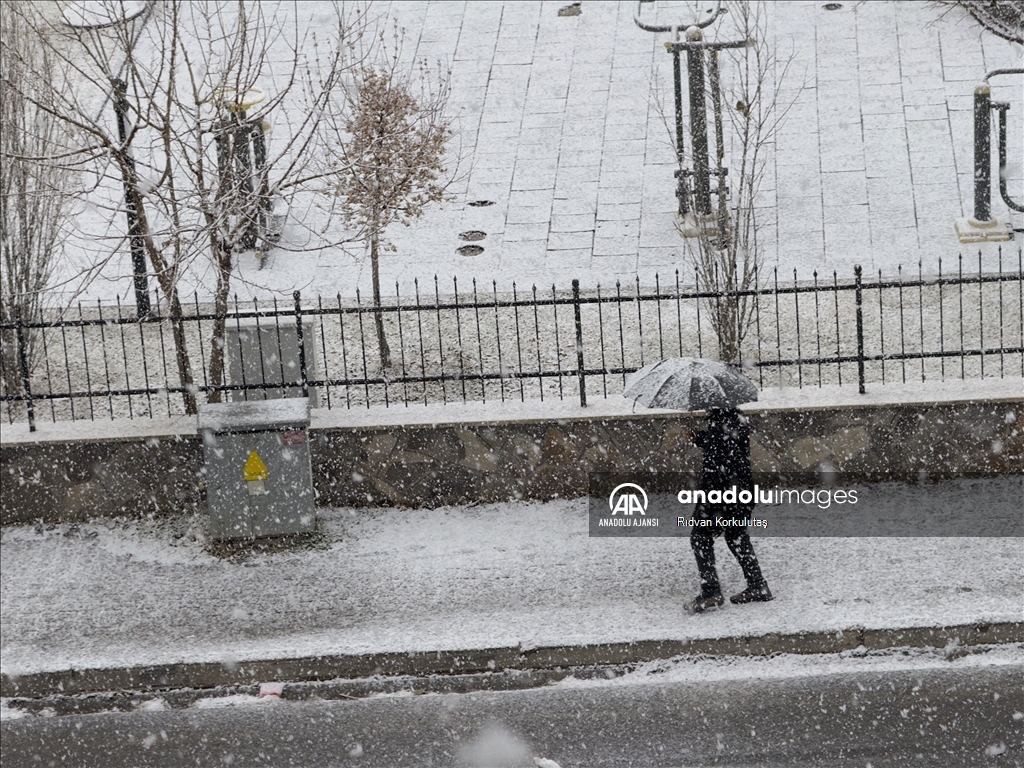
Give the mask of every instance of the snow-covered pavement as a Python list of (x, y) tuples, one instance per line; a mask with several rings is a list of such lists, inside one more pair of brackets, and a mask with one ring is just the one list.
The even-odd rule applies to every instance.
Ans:
[[(323, 535), (314, 546), (235, 559), (217, 558), (204, 549), (198, 515), (147, 521), (102, 520), (81, 525), (4, 527), (0, 544), (0, 645), (4, 675), (77, 669), (325, 655), (550, 646), (1024, 621), (1024, 558), (1019, 539), (927, 538), (763, 539), (756, 546), (777, 600), (693, 617), (683, 609), (698, 587), (689, 543), (676, 539), (590, 539), (583, 499), (426, 510), (323, 510)], [(413, 279), (498, 280), (498, 289), (579, 279), (585, 288), (687, 269), (683, 242), (675, 229), (674, 159), (659, 109), (670, 106), (671, 59), (662, 47), (668, 36), (641, 31), (632, 20), (636, 4), (585, 0), (580, 15), (558, 15), (566, 2), (396, 2), (372, 6), (405, 29), (405, 57), (446, 61), (452, 70), (452, 107), (458, 115), (460, 170), (451, 202), (431, 209), (415, 225), (389, 233), (398, 251), (382, 258), (381, 278), (389, 296), (397, 280), (408, 297)], [(828, 11), (821, 2), (767, 2), (769, 34), (780, 57), (793, 57), (780, 95), (793, 106), (771, 149), (761, 208), (766, 263), (808, 279), (813, 269), (851, 276), (854, 263), (889, 274), (923, 260), (925, 274), (978, 251), (956, 241), (952, 223), (971, 211), (973, 157), (971, 93), (986, 71), (1023, 65), (1024, 49), (990, 34), (959, 9), (926, 2), (850, 2)], [(264, 271), (243, 258), (239, 295), (369, 293), (370, 265), (360, 253), (329, 249), (273, 253)], [(1022, 91), (1006, 78), (993, 81), (993, 97), (1011, 102), (1009, 192), (1021, 196)], [(131, 301), (131, 264), (124, 252), (82, 298)], [(123, 216), (82, 218), (76, 242), (96, 245), (123, 227)], [(722, 545), (718, 546), (724, 589), (739, 590), (739, 570)], [(459, 232), (483, 231), (482, 254), (461, 256)], [(292, 9), (314, 24), (320, 3), (280, 4), (282, 29)], [(285, 246), (328, 223), (313, 220), (285, 232)], [(835, 395), (803, 392), (800, 405), (823, 405)], [(982, 245), (984, 269), (994, 269), (999, 248)], [(996, 196), (992, 213), (1005, 222), (1009, 212)], [(983, 514), (984, 493), (964, 501)], [(936, 506), (950, 499), (931, 487)]]
[[(671, 115), (671, 58), (662, 46), (670, 35), (645, 32), (634, 24), (635, 3), (586, 1), (579, 16), (558, 16), (562, 2), (406, 2), (374, 3), (373, 12), (394, 20), (405, 30), (405, 57), (447, 62), (451, 69), (452, 111), (457, 114), (459, 169), (452, 202), (432, 208), (410, 228), (394, 226), (389, 234), (398, 250), (382, 259), (382, 284), (410, 296), (414, 277), (423, 285), (433, 277), (498, 281), (500, 288), (580, 279), (584, 287), (640, 278), (646, 283), (685, 268), (684, 246), (675, 228), (674, 159), (661, 111)], [(1022, 66), (1024, 48), (987, 32), (960, 8), (921, 2), (847, 2), (843, 3), (767, 2), (768, 36), (781, 60), (792, 58), (779, 97), (792, 107), (770, 150), (760, 205), (765, 263), (810, 280), (813, 270), (850, 277), (853, 263), (894, 275), (897, 265), (934, 272), (939, 258), (952, 265), (959, 253), (976, 259), (977, 247), (959, 245), (952, 223), (973, 211), (973, 88), (988, 71)], [(263, 272), (243, 258), (240, 293), (291, 292), (353, 295), (357, 286), (368, 294), (370, 266), (358, 247), (348, 254), (337, 248), (299, 252), (276, 251)], [(1022, 101), (1018, 75), (993, 78), (993, 98), (1010, 102), (1009, 194), (1021, 197)], [(96, 281), (88, 296), (130, 296), (130, 263), (125, 253), (117, 282)], [(666, 21), (690, 19), (693, 3), (657, 2), (643, 10)], [(486, 232), (479, 255), (458, 256), (459, 232)], [(994, 190), (993, 215), (1020, 228), (1023, 215), (1010, 213)], [(729, 38), (729, 15), (708, 31), (708, 40)], [(284, 241), (298, 247), (310, 230), (294, 226)], [(316, 3), (296, 5), (302, 24), (316, 16)], [(117, 221), (80, 221), (84, 227), (120, 231)], [(995, 268), (997, 245), (982, 245), (987, 269)], [(316, 218), (315, 210), (298, 207), (294, 214)], [(284, 5), (275, 12), (282, 20), (293, 11)]]
[[(947, 626), (1021, 621), (1024, 592), (1020, 579), (1023, 556), (1018, 538), (756, 538), (756, 547), (777, 600), (767, 604), (733, 606), (702, 616), (689, 616), (683, 608), (699, 588), (688, 541), (680, 539), (589, 539), (585, 499), (427, 510), (390, 509), (321, 511), (323, 538), (317, 545), (241, 559), (216, 558), (202, 547), (200, 518), (180, 516), (151, 521), (102, 520), (80, 525), (4, 527), (0, 544), (2, 669), (5, 675), (76, 669), (293, 658), (326, 655), (561, 646), (651, 640), (679, 640), (848, 630)], [(742, 588), (739, 568), (719, 541), (719, 568), (726, 592)], [(952, 498), (948, 484), (921, 486), (922, 504), (948, 504)], [(985, 482), (966, 495), (985, 509)]]
[[(671, 58), (662, 47), (669, 35), (644, 32), (633, 23), (634, 3), (586, 2), (579, 17), (557, 17), (558, 3), (462, 4), (391, 4), (388, 11), (418, 39), (416, 56), (452, 59), (454, 101), (463, 108), (462, 137), (470, 155), (464, 196), (449, 211), (424, 218), (412, 231), (394, 231), (401, 280), (436, 272), (527, 280), (582, 278), (587, 283), (670, 272), (681, 265), (683, 250), (675, 225), (673, 156), (656, 100), (671, 114)], [(996, 68), (1021, 66), (1024, 49), (988, 33), (962, 11), (918, 2), (850, 2), (831, 12), (818, 2), (768, 2), (765, 16), (780, 59), (794, 56), (781, 86), (781, 101), (793, 103), (770, 155), (761, 204), (766, 228), (762, 242), (768, 263), (809, 276), (813, 269), (851, 271), (853, 262), (889, 273), (899, 264), (951, 262), (960, 251), (952, 221), (972, 211), (973, 149), (972, 92), (982, 75)], [(452, 263), (458, 231), (487, 230), (484, 254)], [(1019, 76), (993, 79), (993, 91), (1014, 103), (1017, 122), (1009, 135), (1021, 136)], [(1011, 144), (1010, 189), (1020, 191), (1020, 140)], [(666, 21), (674, 13), (687, 18), (689, 3), (659, 3)], [(730, 39), (725, 19), (708, 39)], [(464, 207), (465, 201), (493, 199), (495, 207)], [(999, 200), (993, 214), (1006, 220), (1007, 209)]]

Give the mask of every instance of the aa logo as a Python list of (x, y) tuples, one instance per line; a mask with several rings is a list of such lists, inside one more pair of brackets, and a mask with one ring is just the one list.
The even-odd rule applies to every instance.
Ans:
[(646, 492), (638, 485), (631, 483), (623, 483), (616, 487), (609, 496), (609, 507), (613, 516), (620, 512), (625, 516), (631, 516), (635, 513), (646, 516), (646, 510), (648, 506), (648, 500)]

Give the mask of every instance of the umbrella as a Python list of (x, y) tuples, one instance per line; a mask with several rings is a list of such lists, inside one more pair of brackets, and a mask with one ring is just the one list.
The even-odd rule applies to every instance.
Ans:
[(644, 367), (629, 376), (622, 395), (646, 407), (675, 409), (684, 411), (732, 408), (740, 404), (757, 400), (757, 387), (737, 369), (719, 362), (692, 358), (670, 358)]

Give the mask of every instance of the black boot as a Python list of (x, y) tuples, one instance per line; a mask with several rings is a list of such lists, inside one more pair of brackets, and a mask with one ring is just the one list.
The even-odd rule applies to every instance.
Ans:
[(773, 596), (766, 583), (755, 586), (748, 586), (745, 590), (730, 597), (730, 602), (734, 604), (744, 604), (754, 602), (767, 602), (773, 600)]
[(690, 603), (689, 607), (692, 613), (702, 613), (710, 609), (721, 607), (724, 603), (724, 597), (719, 593), (714, 593), (709, 595), (701, 594)]

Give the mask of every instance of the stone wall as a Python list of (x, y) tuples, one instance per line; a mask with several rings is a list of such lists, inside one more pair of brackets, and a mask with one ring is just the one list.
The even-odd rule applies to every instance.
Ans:
[[(53, 441), (13, 444), (5, 442), (0, 447), (0, 481), (2, 485), (0, 523), (27, 522), (37, 520), (51, 522), (123, 515), (161, 514), (201, 502), (199, 483), (203, 460), (201, 441), (196, 437), (169, 436), (112, 440)], [(116, 430), (116, 421), (107, 426)]]
[[(472, 501), (489, 502), (512, 498), (545, 499), (586, 495), (588, 472), (670, 471), (699, 472), (701, 453), (685, 441), (684, 429), (701, 427), (701, 419), (691, 414), (669, 415), (654, 414), (460, 426), (435, 426), (322, 431), (314, 436), (314, 473), (320, 504), (335, 506), (425, 506)], [(1024, 404), (1009, 402), (874, 406), (798, 411), (749, 409), (753, 431), (751, 450), (755, 481), (818, 484), (826, 473), (847, 482), (914, 481), (962, 476), (990, 476), (1020, 472), (1024, 453)]]
[[(598, 407), (562, 418), (380, 426), (319, 426), (315, 417), (310, 439), (314, 481), (319, 506), (427, 506), (512, 499), (546, 499), (586, 495), (588, 471), (699, 471), (700, 452), (685, 441), (685, 429), (701, 426), (698, 415), (656, 413), (597, 415)], [(748, 409), (754, 431), (752, 459), (756, 476), (764, 482), (819, 483), (823, 472), (835, 472), (844, 482), (899, 481), (1021, 473), (1024, 456), (1024, 400), (1018, 397), (978, 401), (858, 405), (812, 408), (774, 408), (758, 405)], [(113, 434), (99, 440), (95, 424), (86, 438), (70, 439), (71, 428), (60, 424), (64, 432), (33, 443), (27, 436), (5, 436), (0, 451), (1, 523), (82, 519), (95, 516), (158, 513), (202, 505), (202, 446), (198, 438), (188, 434), (117, 437), (118, 421), (101, 427)]]

